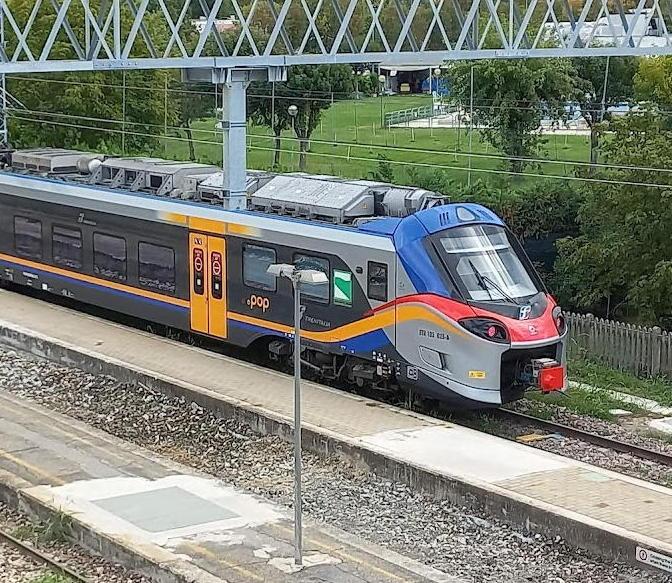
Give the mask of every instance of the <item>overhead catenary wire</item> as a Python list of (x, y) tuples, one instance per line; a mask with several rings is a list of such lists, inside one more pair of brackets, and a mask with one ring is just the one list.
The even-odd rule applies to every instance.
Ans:
[[(590, 183), (635, 186), (651, 188), (672, 189), (672, 184), (647, 183), (635, 181), (606, 179), (602, 178), (569, 176), (526, 172), (517, 172), (509, 170), (478, 168), (472, 168), (472, 172), (478, 173), (558, 180), (577, 181)], [(39, 123), (90, 130), (95, 130), (121, 134), (123, 130), (108, 128), (102, 128), (69, 123), (31, 119), (15, 114), (11, 114), (14, 118), (35, 123)], [(435, 163), (413, 162), (398, 160), (388, 160), (390, 164), (405, 166), (414, 166), (435, 169), (467, 172), (467, 168)], [(380, 162), (377, 158), (373, 158), (349, 155), (344, 155), (322, 152), (310, 152), (306, 155), (313, 157), (322, 157), (376, 163)], [(159, 139), (170, 139), (184, 142), (188, 142), (188, 138), (174, 137), (165, 138), (159, 135), (141, 132), (127, 131), (126, 134)], [(276, 148), (253, 145), (249, 144), (248, 149), (273, 152)], [(194, 143), (220, 146), (221, 142), (193, 139)], [(296, 150), (283, 148), (278, 151), (284, 153), (295, 154)]]
[[(293, 92), (298, 95), (292, 96), (277, 93), (276, 99), (286, 99), (333, 102), (338, 101), (347, 101), (352, 100), (352, 92), (315, 91), (299, 89), (283, 86), (283, 92)], [(98, 83), (60, 79), (51, 79), (36, 77), (29, 78), (16, 75), (12, 75), (7, 81), (18, 80), (30, 82), (41, 82), (72, 85), (101, 87), (101, 88), (122, 90), (123, 85), (112, 83)], [(482, 98), (473, 100), (474, 107), (490, 107), (495, 109), (516, 110), (546, 110), (544, 104), (532, 105), (521, 105), (529, 103), (524, 100), (510, 105), (496, 104), (494, 99)], [(127, 85), (126, 90), (133, 91), (149, 91), (188, 94), (214, 97), (217, 91), (201, 91), (181, 88), (161, 87), (150, 85), (143, 86), (135, 85)], [(594, 107), (587, 107), (585, 101), (582, 105), (577, 101), (567, 103), (578, 105), (586, 113), (600, 113), (602, 109), (602, 102), (596, 98), (589, 101)], [(272, 98), (272, 92), (260, 93), (248, 92), (248, 97), (263, 98)], [(660, 114), (672, 114), (672, 109), (657, 108), (656, 112)], [(184, 85), (204, 85), (203, 82), (187, 81)], [(461, 105), (465, 110), (467, 106), (459, 101), (454, 105)], [(343, 96), (339, 99), (333, 99), (338, 96)], [(309, 98), (305, 95), (314, 95)]]
[[(481, 153), (474, 153), (454, 151), (441, 151), (423, 148), (418, 148), (333, 140), (323, 140), (310, 138), (310, 142), (316, 144), (354, 148), (378, 149), (383, 151), (433, 155), (441, 155), (468, 158), (478, 158), (503, 162), (518, 161), (530, 164), (539, 164), (573, 166), (624, 171), (636, 171), (662, 173), (672, 173), (672, 168), (666, 168), (643, 166), (602, 163), (592, 163), (587, 161), (555, 159), (534, 158)], [(96, 123), (115, 124), (122, 126), (139, 126), (148, 128), (152, 127), (174, 131), (184, 131), (184, 127), (162, 124), (156, 124), (145, 122), (135, 122), (78, 115), (25, 109), (8, 108), (10, 113), (16, 112), (23, 114), (68, 118)], [(191, 131), (195, 133), (216, 135), (220, 132), (214, 129), (201, 129), (192, 127)], [(272, 140), (276, 139), (275, 135), (266, 134), (248, 133), (248, 137)], [(164, 130), (164, 134), (146, 134), (159, 139), (176, 139), (175, 136), (166, 135)], [(280, 136), (280, 140), (284, 141), (297, 139), (293, 137)], [(33, 119), (37, 122), (46, 122), (46, 120)], [(106, 128), (96, 127), (91, 129), (102, 130)]]

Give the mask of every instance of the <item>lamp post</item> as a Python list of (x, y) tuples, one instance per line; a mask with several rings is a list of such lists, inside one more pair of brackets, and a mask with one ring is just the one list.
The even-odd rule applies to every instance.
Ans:
[(294, 528), (295, 565), (299, 566), (303, 565), (302, 557), (302, 507), (301, 484), (302, 465), (301, 454), (301, 341), (300, 335), (302, 312), (300, 301), (301, 284), (317, 285), (329, 283), (327, 275), (323, 271), (308, 269), (298, 269), (295, 265), (287, 264), (271, 264), (266, 271), (276, 277), (286, 277), (292, 281), (294, 296), (294, 347), (293, 351), (294, 369), (294, 509), (295, 513)]
[(380, 117), (381, 129), (385, 128), (384, 127), (384, 109), (383, 98), (386, 79), (385, 75), (379, 73), (378, 79), (379, 83), (380, 105)]
[[(290, 116), (292, 124), (292, 130), (294, 134), (295, 139), (297, 139), (296, 128), (295, 123), (296, 117), (298, 113), (298, 108), (297, 106), (292, 104), (288, 108), (288, 112)], [(300, 148), (300, 142), (299, 144), (299, 150)]]
[(471, 184), (471, 179), (472, 171), (471, 173), (472, 159), (472, 150), (473, 128), (474, 130), (473, 121), (473, 108), (474, 100), (473, 102), (474, 80), (474, 65), (472, 65), (470, 71), (470, 128), (469, 139), (468, 176), (468, 186), (472, 185)]

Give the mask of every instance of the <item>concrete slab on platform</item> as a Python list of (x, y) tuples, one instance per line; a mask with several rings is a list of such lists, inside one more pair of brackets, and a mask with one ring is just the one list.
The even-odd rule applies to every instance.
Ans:
[[(71, 516), (77, 532), (85, 531), (87, 536), (77, 536), (96, 551), (138, 570), (159, 581), (215, 583), (278, 582), (366, 583), (431, 582), (460, 583), (457, 579), (394, 553), (353, 539), (344, 533), (307, 523), (304, 532), (305, 565), (299, 567), (294, 564), (293, 523), (286, 510), (250, 494), (119, 440), (59, 414), (0, 390), (0, 500), (20, 502), (40, 515), (59, 512)], [(18, 441), (15, 431), (17, 424), (25, 429)]]

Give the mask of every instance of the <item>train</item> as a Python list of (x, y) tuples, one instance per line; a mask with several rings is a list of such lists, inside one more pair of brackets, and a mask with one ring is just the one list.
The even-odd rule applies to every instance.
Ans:
[(289, 264), (300, 270), (324, 273), (321, 285), (301, 285), (302, 367), (316, 377), (367, 389), (441, 402), (450, 407), (476, 409), (495, 407), (521, 398), (526, 390), (563, 391), (567, 385), (566, 360), (567, 327), (563, 314), (513, 234), (496, 214), (479, 204), (450, 201), (424, 189), (301, 173), (247, 172), (247, 193), (236, 196), (226, 189), (226, 178), (216, 166), (151, 158), (116, 157), (72, 150), (45, 148), (9, 152), (0, 172), (0, 282), (26, 286), (247, 349), (282, 364), (291, 364), (293, 356), (293, 288), (290, 279), (274, 276), (272, 265)]

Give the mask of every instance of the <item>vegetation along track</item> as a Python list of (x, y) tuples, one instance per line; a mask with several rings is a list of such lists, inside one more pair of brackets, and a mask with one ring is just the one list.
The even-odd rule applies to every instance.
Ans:
[(567, 437), (577, 439), (604, 448), (628, 454), (647, 460), (672, 467), (672, 455), (597, 434), (570, 426), (506, 409), (498, 409), (491, 412), (493, 416), (504, 421), (510, 420), (526, 424)]
[(45, 565), (49, 570), (70, 580), (77, 583), (90, 583), (88, 579), (64, 565), (44, 554), (29, 544), (25, 543), (6, 532), (0, 529), (0, 541), (12, 546), (22, 554), (41, 564)]

